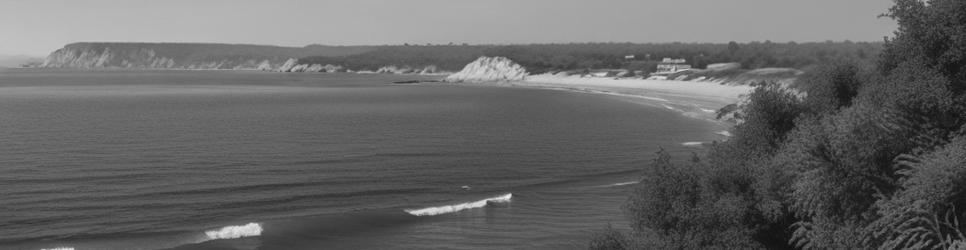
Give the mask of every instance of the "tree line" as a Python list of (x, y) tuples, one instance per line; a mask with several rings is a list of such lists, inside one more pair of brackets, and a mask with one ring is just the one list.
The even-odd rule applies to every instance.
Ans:
[[(831, 61), (849, 59), (859, 61), (872, 61), (882, 48), (882, 42), (843, 42), (782, 43), (762, 42), (716, 44), (712, 43), (666, 43), (656, 44), (610, 43), (531, 44), (527, 45), (476, 45), (376, 46), (363, 53), (339, 56), (314, 56), (299, 58), (299, 64), (341, 65), (351, 70), (375, 70), (384, 66), (395, 65), (401, 67), (422, 68), (432, 65), (444, 71), (457, 71), (470, 62), (481, 56), (499, 56), (506, 57), (520, 64), (533, 74), (549, 72), (591, 69), (627, 69), (651, 72), (658, 61), (664, 58), (684, 58), (694, 67), (703, 68), (712, 63), (740, 62), (745, 69), (772, 67), (806, 68)], [(624, 59), (630, 55), (635, 59)]]

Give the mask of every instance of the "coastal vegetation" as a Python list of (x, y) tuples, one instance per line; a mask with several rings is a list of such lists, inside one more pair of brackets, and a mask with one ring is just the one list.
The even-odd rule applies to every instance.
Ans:
[(657, 44), (611, 43), (530, 44), (526, 45), (430, 45), (378, 46), (363, 53), (340, 56), (314, 56), (299, 58), (299, 64), (342, 65), (349, 69), (374, 71), (388, 65), (422, 68), (432, 65), (444, 71), (454, 72), (481, 56), (506, 57), (528, 69), (529, 73), (538, 74), (548, 72), (590, 69), (626, 69), (648, 73), (655, 71), (657, 63), (663, 58), (683, 58), (699, 69), (712, 63), (729, 62), (738, 62), (744, 70), (771, 67), (808, 68), (827, 61), (849, 59), (859, 61), (871, 61), (881, 49), (882, 42), (844, 42), (780, 43), (762, 42), (717, 44), (713, 43), (663, 43)]
[(264, 45), (206, 43), (125, 43), (121, 42), (113, 43), (82, 42), (65, 45), (65, 47), (83, 51), (84, 50), (102, 51), (106, 49), (116, 51), (136, 51), (149, 48), (156, 54), (171, 58), (178, 61), (200, 60), (213, 57), (224, 58), (238, 57), (246, 60), (250, 57), (269, 58), (289, 58), (309, 55), (340, 56), (363, 53), (372, 49), (366, 46), (340, 46), (310, 45), (303, 47), (287, 47)]
[(335, 46), (313, 45), (302, 47), (287, 47), (260, 45), (203, 43), (126, 43), (83, 42), (69, 44), (51, 53), (40, 67), (55, 68), (105, 68), (170, 69), (268, 69), (276, 67), (289, 58), (311, 55), (340, 56), (362, 53), (373, 49), (367, 46)]
[[(737, 75), (750, 70), (764, 68), (783, 68), (806, 69), (834, 60), (851, 60), (870, 63), (883, 47), (881, 42), (843, 42), (779, 43), (765, 41), (745, 43), (661, 43), (657, 44), (611, 43), (527, 44), (513, 45), (403, 45), (341, 46), (310, 45), (303, 47), (287, 47), (256, 45), (185, 43), (103, 43), (89, 42), (69, 44), (49, 55), (43, 67), (98, 68), (233, 69), (279, 70), (286, 64), (324, 67), (330, 64), (333, 72), (352, 71), (366, 71), (419, 72), (430, 68), (433, 73), (458, 71), (481, 56), (505, 57), (523, 66), (530, 74), (553, 73), (562, 71), (581, 72), (598, 69), (621, 70), (645, 76), (655, 71), (662, 58), (682, 58), (695, 68), (705, 68), (714, 63), (732, 63), (737, 66), (726, 71), (705, 72), (694, 76), (720, 77)], [(397, 70), (379, 70), (389, 68)]]
[(732, 129), (733, 138), (712, 145), (709, 150), (688, 160), (674, 159), (662, 149), (645, 170), (641, 181), (630, 196), (625, 208), (632, 232), (622, 232), (609, 228), (596, 235), (589, 245), (593, 249), (966, 249), (966, 52), (966, 2), (955, 0), (897, 0), (884, 16), (896, 20), (899, 27), (894, 36), (885, 41), (880, 54), (863, 56), (874, 60), (839, 60), (812, 68), (791, 87), (765, 83), (760, 84), (738, 110), (743, 121)]

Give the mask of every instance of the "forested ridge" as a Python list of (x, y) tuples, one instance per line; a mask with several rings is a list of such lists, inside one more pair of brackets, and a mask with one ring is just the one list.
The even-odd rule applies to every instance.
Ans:
[[(705, 68), (708, 64), (738, 62), (744, 70), (773, 67), (806, 69), (832, 61), (847, 59), (861, 61), (872, 61), (882, 48), (882, 42), (868, 42), (834, 41), (801, 43), (779, 43), (765, 41), (745, 43), (660, 43), (656, 44), (614, 43), (525, 44), (513, 45), (407, 45), (340, 46), (311, 45), (303, 47), (290, 47), (236, 44), (188, 43), (115, 43), (93, 42), (72, 43), (51, 54), (72, 59), (86, 52), (97, 54), (91, 60), (98, 59), (107, 53), (109, 60), (102, 67), (124, 67), (125, 60), (143, 67), (155, 67), (149, 60), (156, 58), (170, 59), (176, 67), (214, 62), (240, 62), (269, 60), (273, 64), (280, 64), (290, 58), (298, 58), (298, 64), (311, 64), (341, 66), (347, 70), (360, 71), (376, 71), (382, 67), (393, 66), (403, 68), (420, 69), (433, 66), (442, 71), (455, 72), (460, 70), (467, 64), (482, 56), (497, 56), (506, 57), (522, 65), (532, 74), (551, 72), (602, 69), (624, 69), (649, 73), (655, 71), (658, 62), (665, 58), (682, 58), (696, 68)], [(220, 67), (230, 69), (233, 64), (227, 64)]]
[(145, 50), (150, 50), (159, 55), (183, 62), (228, 58), (234, 58), (240, 60), (247, 60), (253, 58), (270, 58), (283, 59), (310, 55), (331, 56), (342, 56), (363, 53), (373, 49), (368, 46), (338, 46), (310, 45), (303, 47), (288, 47), (264, 45), (234, 44), (208, 43), (140, 43), (118, 42), (81, 42), (64, 45), (65, 49), (69, 48), (78, 51), (103, 51), (108, 50), (122, 52), (127, 52)]
[(966, 73), (966, 0), (897, 0), (884, 16), (895, 20), (900, 28), (884, 42), (882, 53), (872, 62), (840, 60), (809, 70), (792, 89), (768, 83), (761, 84), (741, 107), (742, 122), (732, 129), (732, 137), (689, 159), (674, 159), (662, 149), (645, 169), (642, 179), (631, 195), (625, 208), (632, 232), (607, 229), (597, 234), (589, 245), (593, 249), (966, 249)]
[[(341, 56), (315, 56), (299, 58), (299, 64), (340, 65), (353, 70), (376, 70), (382, 67), (392, 65), (403, 67), (421, 68), (433, 65), (444, 71), (459, 71), (465, 65), (481, 56), (500, 56), (509, 58), (525, 67), (532, 73), (589, 69), (626, 69), (652, 72), (662, 58), (683, 58), (695, 67), (702, 68), (711, 63), (740, 62), (745, 69), (773, 67), (806, 68), (830, 61), (848, 59), (863, 61), (872, 61), (881, 49), (882, 42), (845, 42), (777, 43), (766, 41), (746, 43), (664, 43), (656, 44), (610, 43), (533, 44), (521, 45), (411, 45), (377, 46), (366, 52)], [(631, 54), (635, 59), (624, 59)]]

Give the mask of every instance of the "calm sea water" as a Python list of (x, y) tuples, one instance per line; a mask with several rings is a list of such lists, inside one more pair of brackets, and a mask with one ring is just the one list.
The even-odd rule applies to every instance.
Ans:
[(412, 76), (203, 71), (62, 71), (8, 70), (0, 72), (0, 249), (438, 249), (585, 249), (591, 233), (609, 225), (627, 229), (621, 208), (633, 183), (659, 146), (682, 156), (695, 149), (681, 146), (682, 142), (714, 140), (718, 125), (685, 117), (657, 106), (642, 105), (623, 97), (534, 89), (431, 85), (392, 85), (387, 82), (418, 78)]

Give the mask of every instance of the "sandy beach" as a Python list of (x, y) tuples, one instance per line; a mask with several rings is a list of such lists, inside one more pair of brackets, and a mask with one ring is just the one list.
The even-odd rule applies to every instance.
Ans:
[(736, 103), (746, 94), (751, 92), (754, 88), (749, 86), (734, 86), (711, 82), (674, 81), (670, 80), (622, 79), (590, 77), (543, 75), (532, 75), (521, 81), (481, 83), (474, 84), (514, 87), (541, 88), (631, 97), (627, 99), (642, 104), (660, 107), (679, 112), (686, 116), (720, 122), (715, 119), (715, 111), (726, 105)]

